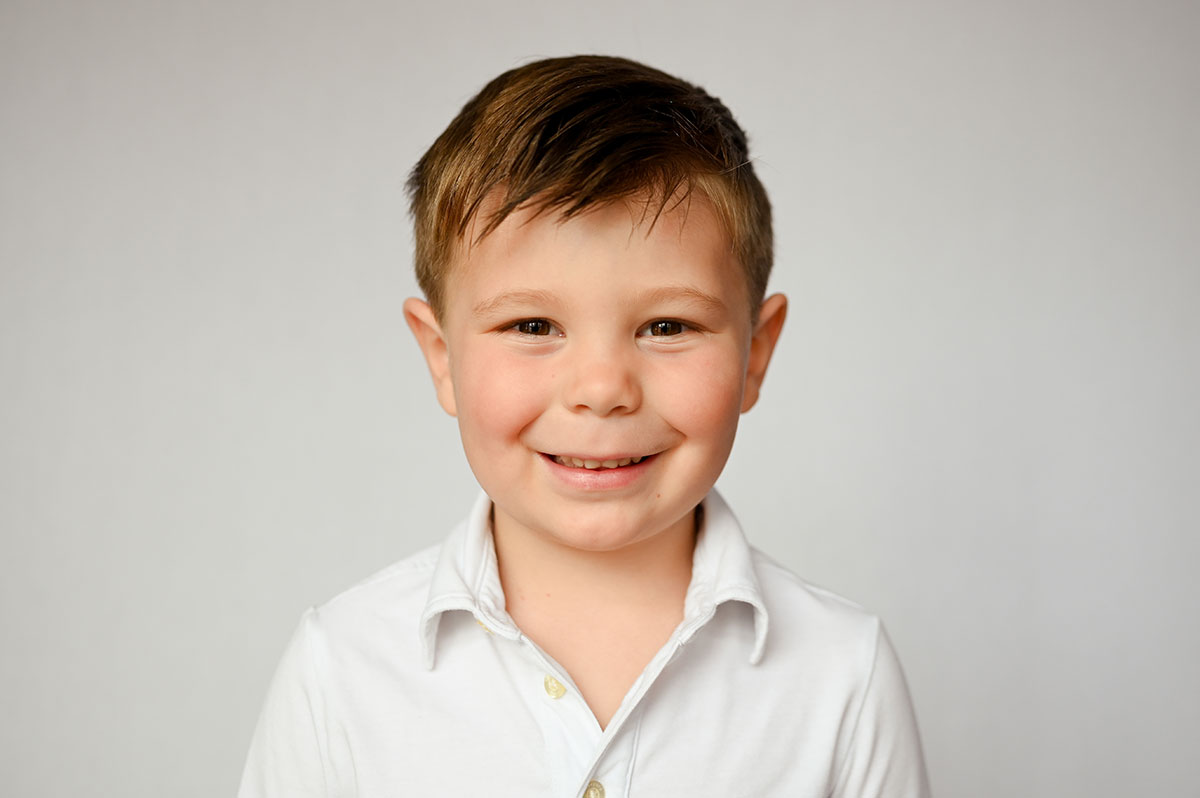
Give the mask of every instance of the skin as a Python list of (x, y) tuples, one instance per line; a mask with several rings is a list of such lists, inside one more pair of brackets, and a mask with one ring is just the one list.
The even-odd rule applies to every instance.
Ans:
[[(706, 200), (694, 198), (663, 213), (652, 226), (635, 203), (611, 203), (568, 220), (521, 209), (457, 259), (449, 274), (440, 321), (424, 301), (408, 299), (405, 316), (426, 358), (442, 407), (458, 420), (464, 450), (477, 479), (493, 501), (493, 531), (508, 610), (522, 631), (565, 668), (603, 728), (629, 687), (682, 619), (694, 543), (694, 510), (714, 484), (731, 450), (740, 414), (754, 406), (786, 313), (786, 299), (777, 293), (763, 301), (757, 325), (752, 325), (743, 270), (733, 257), (728, 237)], [(612, 462), (642, 456), (641, 463), (599, 470), (563, 465), (559, 457)]]

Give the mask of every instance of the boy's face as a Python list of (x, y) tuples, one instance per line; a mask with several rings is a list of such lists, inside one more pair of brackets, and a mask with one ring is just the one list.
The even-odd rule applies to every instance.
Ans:
[(440, 325), (424, 301), (409, 299), (405, 312), (427, 359), (444, 409), (458, 419), (464, 450), (477, 478), (494, 503), (496, 529), (536, 535), (577, 549), (611, 552), (690, 522), (690, 514), (716, 481), (732, 447), (739, 415), (753, 404), (785, 313), (785, 299), (778, 294), (764, 302), (757, 330), (751, 327), (746, 282), (723, 229), (706, 200), (697, 198), (662, 214), (652, 228), (640, 222), (641, 207), (617, 203), (592, 209), (564, 223), (556, 215), (516, 212), (454, 264), (448, 280)]

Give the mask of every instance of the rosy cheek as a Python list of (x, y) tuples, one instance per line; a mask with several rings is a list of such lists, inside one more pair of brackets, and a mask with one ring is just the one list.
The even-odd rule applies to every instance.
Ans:
[(465, 441), (469, 437), (484, 445), (513, 440), (545, 407), (545, 367), (535, 360), (495, 351), (486, 351), (463, 361), (456, 377), (456, 398)]
[(674, 408), (675, 426), (682, 429), (686, 426), (693, 434), (714, 433), (729, 425), (731, 435), (739, 413), (742, 390), (740, 363), (721, 358), (703, 358), (693, 362), (681, 363), (676, 373), (666, 375), (665, 386), (670, 405)]

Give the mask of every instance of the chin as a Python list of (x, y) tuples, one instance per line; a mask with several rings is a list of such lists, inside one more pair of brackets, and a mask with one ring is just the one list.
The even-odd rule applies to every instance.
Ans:
[(561, 526), (547, 533), (550, 537), (562, 545), (582, 551), (599, 553), (616, 551), (653, 535), (645, 535), (641, 529), (631, 529), (615, 528), (612, 524), (596, 523), (586, 523)]
[[(679, 519), (648, 518), (640, 516), (631, 518), (624, 514), (611, 515), (603, 512), (587, 513), (588, 518), (562, 519), (562, 523), (547, 531), (550, 536), (562, 544), (581, 551), (601, 553), (617, 551), (652, 539), (671, 528)], [(683, 515), (690, 514), (686, 510)]]

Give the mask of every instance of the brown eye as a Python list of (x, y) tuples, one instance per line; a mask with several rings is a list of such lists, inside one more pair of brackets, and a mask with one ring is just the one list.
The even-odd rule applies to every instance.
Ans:
[(672, 336), (681, 334), (684, 330), (684, 325), (680, 322), (672, 320), (660, 320), (652, 322), (648, 325), (647, 332), (652, 336)]
[(514, 325), (516, 330), (520, 333), (525, 335), (540, 336), (545, 336), (550, 334), (552, 326), (549, 322), (543, 319), (532, 319), (519, 322)]

